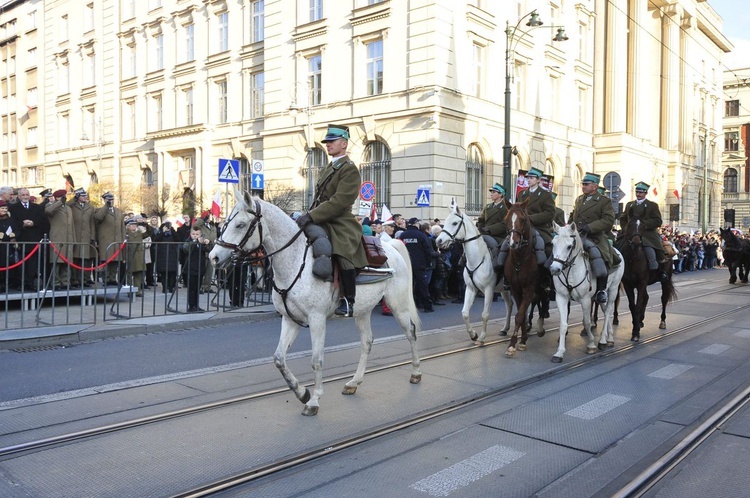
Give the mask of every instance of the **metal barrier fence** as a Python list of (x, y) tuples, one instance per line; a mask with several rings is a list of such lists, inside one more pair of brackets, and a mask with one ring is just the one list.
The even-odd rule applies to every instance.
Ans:
[(155, 242), (127, 240), (104, 249), (81, 243), (58, 244), (45, 240), (38, 243), (24, 243), (0, 242), (0, 303), (4, 311), (3, 324), (5, 329), (81, 324), (94, 324), (107, 321), (210, 311), (229, 310), (271, 304), (271, 268), (260, 263), (238, 262), (225, 270), (215, 271), (207, 260), (207, 251), (198, 248), (197, 242)]

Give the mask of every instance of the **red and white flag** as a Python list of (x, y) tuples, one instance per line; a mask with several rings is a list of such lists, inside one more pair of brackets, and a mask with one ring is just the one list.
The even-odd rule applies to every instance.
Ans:
[(216, 218), (220, 218), (221, 208), (221, 192), (217, 191), (212, 201), (211, 214)]
[(393, 221), (393, 216), (389, 209), (388, 209), (387, 205), (383, 204), (382, 210), (381, 213), (381, 221), (384, 223), (388, 221)]
[(373, 221), (377, 219), (377, 211), (376, 206), (374, 202), (372, 202), (371, 210), (370, 215), (370, 220)]
[(680, 197), (679, 192), (676, 188), (673, 192), (676, 198), (679, 200)]

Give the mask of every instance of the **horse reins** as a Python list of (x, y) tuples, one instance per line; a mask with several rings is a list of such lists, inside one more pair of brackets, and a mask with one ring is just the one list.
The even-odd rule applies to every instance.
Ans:
[(559, 282), (563, 283), (570, 296), (571, 291), (575, 289), (589, 279), (589, 269), (587, 268), (582, 280), (574, 286), (571, 286), (569, 280), (570, 269), (575, 265), (575, 258), (573, 258), (573, 251), (577, 249), (577, 244), (574, 244), (571, 248), (565, 261), (558, 258), (553, 258), (552, 261), (560, 263), (563, 267), (561, 274), (564, 276), (564, 283), (561, 278)]
[[(475, 236), (471, 237), (467, 239), (459, 239), (457, 236), (461, 229), (465, 224), (465, 219), (463, 215), (457, 214), (461, 221), (458, 226), (458, 227), (453, 235), (444, 228), (443, 231), (451, 240), (455, 242), (459, 242), (463, 244), (476, 240), (482, 237), (481, 233)], [(467, 267), (465, 267), (474, 288), (479, 289), (479, 288), (474, 281), (473, 275), (485, 261), (485, 258), (483, 257), (482, 261), (472, 270)]]

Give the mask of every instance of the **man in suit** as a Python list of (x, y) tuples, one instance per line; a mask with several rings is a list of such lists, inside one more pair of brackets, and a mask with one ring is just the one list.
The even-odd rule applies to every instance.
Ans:
[[(74, 247), (73, 254), (75, 263), (83, 268), (90, 267), (94, 256), (96, 240), (96, 226), (94, 220), (94, 208), (89, 202), (89, 198), (87, 193), (82, 187), (75, 190), (73, 199), (68, 202), (68, 206), (71, 208), (73, 216), (73, 227), (78, 244)], [(71, 271), (71, 286), (76, 287), (83, 285), (87, 287), (91, 285), (89, 273), (82, 270), (73, 268)]]
[(505, 218), (507, 214), (507, 208), (504, 197), (505, 195), (505, 188), (497, 182), (489, 190), (491, 202), (484, 207), (478, 218), (476, 225), (480, 233), (494, 240), (497, 244), (501, 244), (507, 235), (507, 228), (505, 222)]
[(600, 175), (592, 173), (586, 173), (581, 183), (582, 195), (577, 198), (568, 223), (575, 222), (578, 230), (583, 238), (584, 248), (589, 255), (592, 271), (597, 280), (595, 301), (601, 304), (607, 302), (607, 286), (608, 268), (612, 268), (614, 264), (619, 264), (619, 261), (615, 262), (608, 236), (611, 231), (615, 221), (614, 210), (610, 199), (599, 194), (597, 190), (600, 179)]
[[(25, 258), (45, 236), (45, 230), (48, 226), (44, 210), (40, 205), (30, 202), (30, 194), (28, 188), (19, 189), (18, 202), (9, 205), (9, 212), (11, 216), (11, 220), (16, 239), (20, 246), (20, 257)], [(24, 290), (37, 290), (39, 286), (39, 251), (25, 260), (23, 265), (18, 268), (14, 282), (18, 287)]]
[(664, 251), (660, 235), (656, 231), (662, 224), (662, 219), (659, 206), (655, 202), (647, 200), (646, 197), (650, 185), (644, 182), (638, 182), (635, 187), (636, 200), (628, 202), (620, 219), (620, 225), (624, 228), (632, 218), (637, 217), (643, 222), (645, 230), (642, 236), (644, 252), (648, 261), (648, 266), (650, 270), (659, 270), (659, 277), (662, 282), (667, 281), (669, 277), (664, 267), (666, 260)]
[(296, 218), (298, 226), (303, 229), (309, 224), (314, 223), (322, 226), (327, 233), (332, 245), (332, 251), (338, 262), (340, 269), (341, 290), (342, 298), (338, 307), (335, 311), (336, 315), (347, 317), (353, 316), (353, 306), (356, 296), (356, 281), (357, 269), (366, 266), (367, 261), (362, 242), (362, 228), (355, 218), (351, 211), (353, 203), (357, 199), (362, 181), (358, 168), (346, 155), (349, 138), (349, 128), (343, 125), (329, 124), (326, 136), (322, 141), (325, 145), (331, 160), (319, 177), (315, 190), (315, 195), (310, 211)]

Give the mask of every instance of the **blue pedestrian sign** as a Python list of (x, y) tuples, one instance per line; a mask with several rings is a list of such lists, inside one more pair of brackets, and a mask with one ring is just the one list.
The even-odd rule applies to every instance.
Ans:
[(240, 164), (239, 160), (223, 159), (219, 159), (219, 182), (232, 183), (239, 183), (240, 179), (239, 176)]
[(422, 207), (430, 207), (430, 189), (418, 188), (417, 191), (417, 199), (416, 205)]
[(264, 188), (264, 174), (252, 173), (251, 176), (251, 186), (252, 190), (263, 190)]

